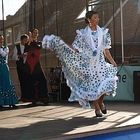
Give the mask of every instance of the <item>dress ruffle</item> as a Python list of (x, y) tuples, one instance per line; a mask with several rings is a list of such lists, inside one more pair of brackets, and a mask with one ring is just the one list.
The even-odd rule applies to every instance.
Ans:
[(78, 32), (78, 36), (76, 38), (76, 43), (72, 43), (75, 49), (75, 46), (80, 46), (84, 47), (80, 49), (84, 50), (83, 49), (87, 52), (87, 55), (83, 55), (83, 52), (76, 52), (72, 49), (59, 37), (53, 35), (49, 36), (45, 36), (43, 40), (43, 47), (45, 48), (49, 48), (54, 51), (59, 58), (61, 62), (62, 66), (62, 70), (64, 73), (67, 83), (71, 90), (71, 94), (69, 100), (70, 101), (78, 101), (80, 105), (84, 108), (90, 108), (89, 100), (90, 101), (97, 100), (98, 98), (104, 94), (106, 94), (114, 96), (116, 95), (117, 81), (116, 72), (117, 74), (117, 68), (110, 64), (106, 62), (105, 61), (103, 55), (103, 48), (99, 53), (99, 65), (95, 64), (94, 60), (94, 56), (91, 54), (92, 50), (85, 41), (83, 37), (81, 36), (81, 32)]

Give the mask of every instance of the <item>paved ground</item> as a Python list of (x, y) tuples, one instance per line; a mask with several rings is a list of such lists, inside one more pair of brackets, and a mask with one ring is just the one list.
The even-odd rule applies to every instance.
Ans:
[(51, 139), (56, 140), (61, 140), (81, 137), (87, 135), (92, 135), (121, 130), (133, 128), (140, 127), (140, 104), (131, 103), (125, 102), (107, 102), (108, 114), (102, 118), (98, 119), (95, 116), (93, 109), (83, 109), (76, 103), (52, 103), (48, 106), (39, 106), (33, 107), (28, 104), (20, 104), (18, 108), (13, 110), (9, 109), (8, 108), (0, 111), (0, 140), (47, 140)]

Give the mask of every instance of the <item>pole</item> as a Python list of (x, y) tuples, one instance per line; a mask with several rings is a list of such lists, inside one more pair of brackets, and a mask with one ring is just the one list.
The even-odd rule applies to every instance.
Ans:
[[(2, 17), (3, 25), (2, 23), (3, 29), (3, 34), (4, 38), (6, 37), (5, 32), (5, 25), (4, 21), (5, 23), (4, 18), (4, 4), (3, 0), (2, 1)], [(4, 39), (4, 45), (5, 45), (6, 41), (5, 43), (6, 39)]]
[[(58, 2), (59, 1), (55, 0), (55, 9), (56, 13), (55, 11), (56, 15), (56, 35), (58, 36), (59, 35), (58, 26)], [(62, 93), (62, 83), (61, 78), (62, 80), (62, 76), (60, 73), (60, 79), (59, 88), (60, 86), (59, 90), (59, 94), (57, 98), (58, 101), (61, 101)], [(60, 63), (58, 58), (57, 57), (58, 63), (58, 68), (60, 65)], [(61, 72), (62, 74), (62, 71)]]
[(29, 5), (30, 3), (29, 8), (29, 30), (33, 30), (31, 29), (36, 28), (36, 0), (29, 0)]
[(36, 28), (36, 0), (33, 1), (34, 3), (33, 15), (34, 23), (33, 28)]
[(56, 10), (55, 8), (56, 12), (56, 35), (58, 36), (59, 35), (58, 30), (58, 4), (57, 0), (56, 1), (56, 8), (55, 6)]
[(124, 43), (123, 32), (123, 9), (121, 8), (123, 8), (122, 4), (122, 0), (120, 0), (120, 8), (121, 22), (121, 41), (122, 47), (121, 45), (122, 49), (122, 63), (124, 63), (124, 44), (123, 41)]
[(45, 35), (45, 24), (46, 26), (45, 21), (45, 4), (44, 0), (42, 0), (42, 12), (43, 16), (42, 14), (43, 18), (43, 35)]
[[(43, 23), (43, 36), (44, 36), (46, 32), (45, 31), (45, 24), (46, 26), (45, 20), (46, 22), (45, 17), (45, 4), (44, 0), (42, 0), (42, 9)], [(45, 69), (47, 69), (47, 49), (45, 49)]]
[(86, 13), (88, 10), (88, 1), (87, 0), (85, 1), (86, 7)]
[(113, 1), (112, 5), (113, 3), (113, 41), (114, 39), (113, 46), (113, 50), (114, 58), (116, 61), (116, 52), (115, 39), (115, 7), (114, 9), (115, 5), (114, 0)]
[(33, 22), (32, 14), (33, 16), (32, 12), (32, 8), (33, 10), (32, 6), (33, 8), (32, 0), (30, 0), (29, 3), (29, 31), (32, 30), (33, 26), (32, 27), (33, 23)]

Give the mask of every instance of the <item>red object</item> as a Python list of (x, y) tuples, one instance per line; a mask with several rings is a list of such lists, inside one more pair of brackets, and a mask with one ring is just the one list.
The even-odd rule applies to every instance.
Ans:
[(39, 61), (40, 57), (40, 49), (36, 48), (32, 49), (32, 50), (28, 52), (27, 58), (27, 62), (30, 68), (30, 72), (32, 73), (36, 65)]

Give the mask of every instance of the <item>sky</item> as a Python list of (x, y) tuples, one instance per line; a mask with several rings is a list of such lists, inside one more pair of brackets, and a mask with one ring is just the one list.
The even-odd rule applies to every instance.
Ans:
[[(5, 18), (6, 20), (6, 16), (9, 15), (14, 15), (18, 10), (26, 1), (27, 0), (3, 0), (4, 4), (4, 12)], [(2, 20), (2, 0), (0, 0), (0, 20)]]

